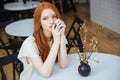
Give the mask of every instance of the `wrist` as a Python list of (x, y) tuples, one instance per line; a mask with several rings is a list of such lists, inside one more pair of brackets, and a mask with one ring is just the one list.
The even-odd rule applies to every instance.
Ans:
[(60, 44), (60, 41), (56, 40), (53, 42), (56, 44)]

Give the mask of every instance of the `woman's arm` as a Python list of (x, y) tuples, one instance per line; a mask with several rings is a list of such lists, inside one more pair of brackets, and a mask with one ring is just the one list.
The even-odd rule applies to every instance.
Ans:
[(65, 33), (66, 26), (62, 20), (59, 20), (60, 26), (62, 27), (61, 30), (62, 28), (61, 37), (60, 48), (58, 54), (58, 63), (61, 68), (65, 68), (67, 66), (68, 62), (67, 53), (66, 46), (66, 42), (65, 38), (66, 40)]
[(51, 73), (56, 60), (56, 59), (60, 45), (61, 39), (60, 40), (61, 37), (60, 36), (62, 29), (61, 30), (59, 26), (54, 27), (55, 23), (52, 28), (53, 40), (54, 40), (53, 44), (51, 48), (48, 56), (44, 63), (43, 62), (41, 58), (30, 58), (30, 59), (32, 62), (34, 66), (40, 74), (41, 74), (46, 77), (49, 77)]
[(65, 68), (67, 66), (68, 62), (68, 57), (67, 59), (68, 56), (67, 55), (66, 44), (65, 39), (65, 35), (62, 35), (61, 37), (60, 50), (58, 54), (58, 63), (61, 68)]
[(32, 63), (39, 73), (45, 77), (49, 77), (51, 73), (56, 60), (56, 57), (58, 52), (59, 46), (59, 42), (54, 42), (52, 46), (48, 56), (44, 63), (43, 62), (41, 58), (40, 57), (36, 58), (31, 58), (29, 59), (33, 62)]

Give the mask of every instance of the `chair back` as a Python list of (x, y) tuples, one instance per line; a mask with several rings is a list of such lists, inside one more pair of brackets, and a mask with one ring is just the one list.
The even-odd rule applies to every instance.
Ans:
[(14, 22), (14, 21), (9, 11), (7, 11), (4, 9), (0, 9), (0, 30), (4, 30), (5, 27), (9, 24), (13, 22)]
[(8, 50), (12, 50), (12, 52), (18, 52), (18, 50), (19, 50), (21, 46), (23, 41), (21, 40), (13, 39), (9, 37), (7, 38), (7, 42), (5, 42), (0, 36), (0, 49), (1, 49), (5, 50), (8, 55), (10, 54), (10, 51)]
[(11, 75), (12, 73), (13, 75), (13, 80), (16, 80), (16, 75), (15, 70), (19, 76), (20, 74), (21, 73), (23, 69), (23, 65), (22, 62), (20, 62), (17, 58), (18, 53), (13, 53), (11, 54), (0, 58), (0, 73), (2, 74), (2, 78), (1, 76), (2, 79), (0, 79), (1, 80), (8, 80), (6, 76), (5, 71), (3, 68), (5, 65), (12, 64), (12, 67), (11, 65), (12, 69), (11, 69), (12, 71)]
[(0, 49), (4, 49), (8, 55), (10, 54), (7, 48), (6, 49), (6, 44), (0, 36)]
[(72, 24), (70, 28), (66, 37), (68, 41), (68, 44), (66, 45), (68, 49), (67, 48), (67, 53), (69, 53), (70, 49), (73, 47), (78, 47), (81, 53), (82, 51), (83, 53), (83, 44), (79, 33), (80, 29), (81, 25), (82, 27), (83, 21), (77, 16), (76, 15), (75, 19), (74, 19)]

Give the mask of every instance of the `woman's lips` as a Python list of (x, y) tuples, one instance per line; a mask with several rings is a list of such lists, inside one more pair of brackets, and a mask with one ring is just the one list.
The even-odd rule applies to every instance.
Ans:
[(52, 27), (51, 25), (50, 27)]

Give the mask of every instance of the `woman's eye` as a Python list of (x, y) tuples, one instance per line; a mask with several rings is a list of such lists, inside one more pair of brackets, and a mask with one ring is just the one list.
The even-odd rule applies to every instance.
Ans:
[(56, 19), (57, 19), (57, 16), (54, 16), (51, 18)]
[(43, 20), (47, 20), (47, 18), (43, 18)]

